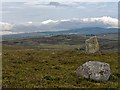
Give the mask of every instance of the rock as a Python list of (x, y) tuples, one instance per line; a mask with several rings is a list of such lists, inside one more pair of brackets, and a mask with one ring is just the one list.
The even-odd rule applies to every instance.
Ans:
[(98, 51), (99, 51), (99, 43), (96, 36), (95, 36), (91, 37), (91, 38), (86, 40), (85, 43), (86, 48), (86, 52), (90, 53), (94, 53)]
[(108, 63), (101, 62), (95, 61), (90, 61), (83, 64), (83, 65), (77, 68), (76, 73), (78, 77), (83, 77), (87, 79), (90, 79), (96, 81), (104, 81), (102, 82), (107, 81), (108, 81), (109, 78), (111, 73), (110, 66)]

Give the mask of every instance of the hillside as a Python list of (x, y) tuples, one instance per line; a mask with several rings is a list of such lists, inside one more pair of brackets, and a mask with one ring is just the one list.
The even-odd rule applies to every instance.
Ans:
[[(82, 53), (81, 51), (71, 50), (73, 51), (67, 50), (62, 50), (64, 49), (58, 50), (42, 50), (30, 48), (23, 47), (17, 46), (3, 46), (3, 77), (2, 75), (3, 79), (3, 88), (66, 88), (64, 87), (69, 88), (118, 88), (118, 81), (120, 76), (118, 70), (118, 63), (117, 58), (118, 60), (118, 56), (117, 52), (98, 52), (94, 54), (92, 54)], [(111, 77), (110, 78), (107, 82), (96, 82), (92, 81), (82, 78), (78, 79), (78, 78), (75, 73), (75, 72), (77, 68), (78, 67), (87, 61), (90, 61), (88, 60), (100, 61), (108, 63), (111, 65), (112, 73)]]
[[(67, 47), (71, 47), (71, 46), (74, 48), (69, 48), (67, 49), (83, 48), (84, 48), (85, 44), (85, 40), (89, 38), (90, 37), (92, 36), (81, 35), (77, 34), (78, 35), (74, 34), (70, 34), (72, 35), (61, 35), (47, 36), (33, 37), (35, 38), (30, 37), (32, 38), (17, 39), (7, 40), (2, 41), (2, 44), (5, 45), (23, 46), (28, 47), (43, 49), (57, 49), (62, 48), (66, 49)], [(118, 38), (117, 36), (119, 35), (115, 34), (111, 33), (112, 34), (99, 34), (97, 35), (99, 43), (100, 43), (100, 50), (117, 50), (118, 48)]]
[[(3, 49), (2, 53), (3, 71), (2, 79), (3, 83), (3, 88), (66, 88), (114, 88), (118, 88), (118, 82), (120, 75), (118, 71), (118, 54), (117, 50), (118, 46), (118, 41), (116, 37), (115, 38), (113, 34), (109, 34), (104, 37), (102, 36), (105, 34), (99, 34), (98, 39), (98, 40), (100, 44), (100, 51), (96, 53), (92, 54), (86, 53), (85, 50), (85, 40), (92, 36), (78, 35), (73, 34), (71, 35), (59, 35), (39, 37), (30, 38), (18, 39), (10, 39), (2, 41), (3, 46), (2, 49)], [(78, 67), (87, 61), (94, 61), (99, 61), (109, 63), (111, 67), (112, 73), (109, 80), (106, 82), (97, 82), (88, 80), (83, 78), (79, 78), (77, 77), (75, 72), (77, 68)]]
[(21, 39), (25, 38), (29, 38), (40, 37), (41, 35), (41, 37), (45, 36), (56, 35), (66, 35), (77, 34), (81, 35), (92, 34), (96, 35), (101, 34), (118, 33), (118, 28), (107, 28), (93, 27), (87, 27), (85, 28), (80, 28), (68, 30), (53, 31), (40, 32), (36, 32), (22, 33), (15, 34), (5, 35), (2, 36), (3, 40), (10, 39), (19, 39), (23, 38)]

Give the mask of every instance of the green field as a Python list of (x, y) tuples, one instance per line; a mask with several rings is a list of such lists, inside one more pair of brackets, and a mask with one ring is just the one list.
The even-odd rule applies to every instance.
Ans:
[[(43, 47), (41, 48), (43, 49), (26, 47), (19, 46), (15, 46), (3, 45), (3, 51), (2, 55), (3, 69), (2, 73), (3, 77), (2, 81), (4, 89), (5, 88), (58, 88), (56, 87), (63, 88), (109, 88), (118, 88), (118, 80), (120, 76), (120, 75), (118, 71), (118, 54), (117, 52), (107, 51), (100, 51), (96, 53), (92, 54), (88, 54), (79, 50), (74, 49), (79, 47), (77, 46), (60, 46), (62, 47), (58, 49), (60, 50), (55, 49), (54, 51), (53, 46), (54, 48), (61, 47), (58, 45), (50, 45)], [(94, 61), (100, 61), (105, 62), (110, 64), (112, 72), (112, 74), (107, 82), (97, 82), (88, 80), (83, 78), (79, 78), (77, 77), (75, 72), (77, 68), (78, 67), (87, 61)], [(75, 48), (73, 49), (61, 49), (64, 47)], [(44, 51), (44, 48), (48, 48), (50, 49), (45, 49)]]

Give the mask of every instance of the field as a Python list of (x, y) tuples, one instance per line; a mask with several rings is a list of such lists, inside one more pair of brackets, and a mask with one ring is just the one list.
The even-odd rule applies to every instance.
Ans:
[[(78, 48), (84, 48), (84, 39), (69, 38), (69, 40), (65, 41), (65, 37), (59, 40), (62, 42), (57, 42), (56, 37), (53, 39), (48, 38), (36, 39), (34, 38), (30, 39), (18, 40), (4, 41), (3, 44), (3, 48), (2, 57), (3, 67), (2, 71), (3, 75), (2, 84), (3, 82), (3, 88), (118, 88), (118, 82), (120, 75), (118, 71), (118, 54), (116, 50), (117, 43), (116, 40), (110, 40), (104, 39), (105, 42), (100, 43), (102, 47), (100, 51), (96, 53), (92, 54), (89, 54)], [(83, 78), (79, 78), (77, 77), (75, 72), (78, 67), (87, 61), (94, 61), (99, 61), (109, 63), (111, 67), (112, 74), (107, 82), (97, 82), (89, 80)], [(100, 40), (98, 41), (102, 41), (104, 40)], [(61, 38), (61, 36), (58, 37)]]

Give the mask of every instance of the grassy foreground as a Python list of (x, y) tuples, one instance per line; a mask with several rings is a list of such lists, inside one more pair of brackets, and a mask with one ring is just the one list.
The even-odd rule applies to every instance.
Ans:
[[(94, 54), (89, 54), (85, 53), (75, 50), (41, 50), (25, 48), (12, 47), (3, 47), (2, 61), (3, 63), (3, 69), (2, 73), (3, 77), (3, 87), (6, 88), (54, 88), (58, 87), (63, 88), (61, 87), (72, 88), (118, 88), (118, 79), (120, 76), (120, 75), (118, 72), (118, 53), (116, 52), (98, 52)], [(105, 62), (110, 64), (112, 72), (112, 74), (110, 77), (109, 81), (105, 82), (96, 82), (84, 79), (85, 78), (78, 78), (75, 73), (76, 70), (79, 66), (88, 61), (92, 61), (92, 60), (96, 61), (100, 61)]]

